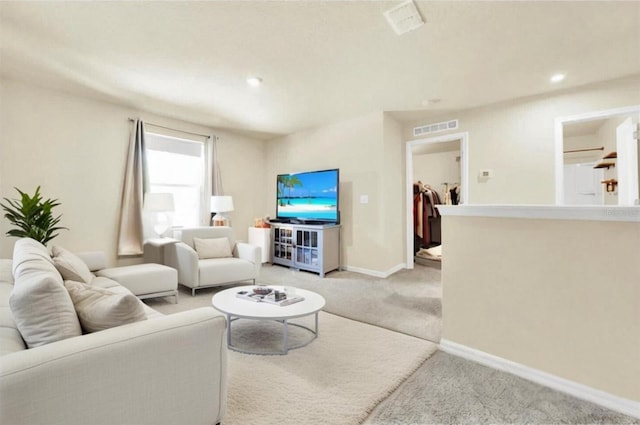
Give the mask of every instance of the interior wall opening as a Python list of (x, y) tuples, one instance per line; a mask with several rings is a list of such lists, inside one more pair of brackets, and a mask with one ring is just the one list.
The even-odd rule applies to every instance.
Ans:
[(439, 267), (442, 259), (442, 226), (440, 214), (437, 208), (438, 204), (455, 205), (466, 203), (468, 186), (467, 157), (467, 132), (407, 142), (407, 174), (406, 178), (407, 192), (407, 268), (413, 268), (415, 261), (425, 265)]
[(639, 190), (640, 184), (638, 145), (638, 123), (640, 119), (640, 105), (590, 113), (556, 119), (556, 205), (638, 205), (640, 196)]

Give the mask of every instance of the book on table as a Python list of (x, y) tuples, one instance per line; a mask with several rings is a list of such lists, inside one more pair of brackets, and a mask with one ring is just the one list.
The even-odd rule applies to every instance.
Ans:
[(284, 298), (277, 301), (274, 290), (268, 294), (259, 294), (244, 290), (246, 291), (241, 291), (236, 294), (236, 297), (247, 300), (255, 302), (263, 302), (267, 303), (281, 306), (285, 306), (293, 304), (304, 300), (304, 298), (300, 296), (295, 295)]

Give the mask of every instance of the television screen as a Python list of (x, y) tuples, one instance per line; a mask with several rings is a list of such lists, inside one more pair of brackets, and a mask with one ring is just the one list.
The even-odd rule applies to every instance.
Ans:
[(296, 219), (308, 222), (339, 222), (338, 204), (339, 196), (339, 169), (305, 172), (293, 174), (282, 174), (277, 176), (277, 209), (276, 214), (278, 219)]

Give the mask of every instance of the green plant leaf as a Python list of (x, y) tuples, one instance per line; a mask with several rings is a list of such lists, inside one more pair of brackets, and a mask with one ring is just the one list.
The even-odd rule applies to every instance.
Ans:
[(20, 196), (20, 200), (4, 198), (5, 204), (0, 203), (0, 205), (5, 212), (4, 216), (15, 228), (8, 231), (5, 235), (16, 237), (28, 237), (36, 240), (44, 244), (57, 237), (60, 230), (69, 230), (65, 227), (57, 226), (61, 219), (61, 215), (53, 217), (53, 209), (61, 203), (56, 199), (43, 199), (40, 193), (40, 186), (38, 186), (32, 196), (15, 188)]

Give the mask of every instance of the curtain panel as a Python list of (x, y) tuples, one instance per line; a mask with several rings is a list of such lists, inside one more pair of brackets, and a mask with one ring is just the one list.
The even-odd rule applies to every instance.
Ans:
[(149, 182), (145, 154), (145, 135), (144, 124), (141, 119), (136, 119), (131, 134), (125, 171), (125, 175), (122, 193), (117, 249), (118, 257), (143, 255), (143, 223), (142, 212), (144, 195), (148, 190)]
[(212, 196), (223, 195), (223, 190), (220, 169), (218, 159), (217, 145), (219, 140), (217, 136), (213, 133), (208, 139), (205, 145), (206, 154), (205, 157), (205, 185), (204, 189), (205, 197), (202, 207), (201, 216), (202, 217), (201, 224), (207, 226), (211, 224), (211, 215), (210, 200)]

